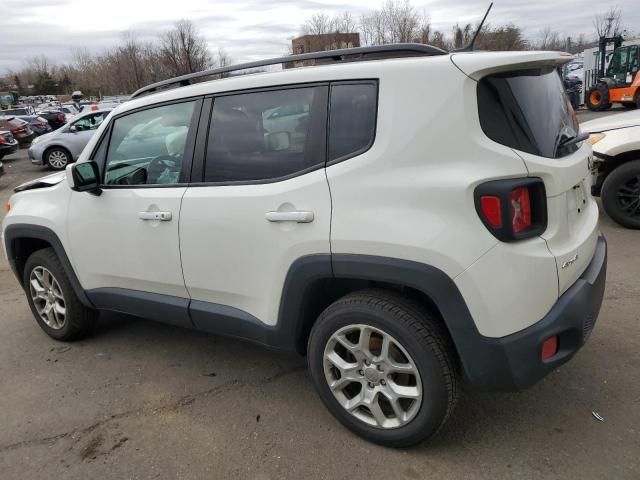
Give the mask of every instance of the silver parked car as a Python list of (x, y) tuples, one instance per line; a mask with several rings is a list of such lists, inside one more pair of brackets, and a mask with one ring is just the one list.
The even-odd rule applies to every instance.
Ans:
[(78, 115), (72, 122), (53, 132), (35, 138), (27, 153), (33, 164), (40, 165), (46, 165), (55, 170), (62, 170), (70, 163), (76, 160), (99, 126), (112, 110), (104, 109), (92, 111)]

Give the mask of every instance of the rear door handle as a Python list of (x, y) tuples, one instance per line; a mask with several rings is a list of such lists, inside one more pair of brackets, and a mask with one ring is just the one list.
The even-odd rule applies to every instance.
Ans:
[(286, 212), (272, 211), (265, 214), (266, 219), (271, 222), (286, 222), (309, 223), (314, 220), (314, 213), (309, 211), (294, 211)]
[(164, 212), (160, 211), (154, 212), (143, 211), (138, 213), (139, 218), (143, 220), (169, 221), (172, 219), (172, 212)]

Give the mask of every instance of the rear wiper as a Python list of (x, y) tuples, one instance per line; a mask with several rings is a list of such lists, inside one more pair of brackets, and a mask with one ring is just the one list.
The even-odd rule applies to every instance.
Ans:
[(574, 137), (571, 137), (566, 139), (559, 142), (557, 148), (572, 145), (579, 143), (588, 139), (590, 135), (589, 133), (584, 132), (580, 134), (579, 134)]

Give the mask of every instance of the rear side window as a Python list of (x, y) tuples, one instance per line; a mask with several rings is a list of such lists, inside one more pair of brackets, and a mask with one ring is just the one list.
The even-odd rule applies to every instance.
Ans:
[(214, 101), (206, 157), (205, 182), (232, 182), (263, 181), (284, 177), (323, 165), (325, 161), (326, 141), (326, 119), (328, 87), (320, 86), (258, 92), (217, 97)]
[(373, 83), (360, 83), (358, 84), (337, 84), (331, 86), (329, 141), (329, 161), (341, 159), (361, 153), (368, 149), (373, 143), (375, 132), (377, 109), (377, 85)]
[(483, 78), (478, 84), (477, 91), (480, 124), (485, 134), (491, 139), (503, 145), (535, 155), (551, 158), (558, 158), (572, 153), (578, 149), (579, 145), (562, 146), (563, 142), (576, 136), (579, 130), (577, 119), (566, 95), (560, 77), (554, 69), (536, 70), (494, 75)]

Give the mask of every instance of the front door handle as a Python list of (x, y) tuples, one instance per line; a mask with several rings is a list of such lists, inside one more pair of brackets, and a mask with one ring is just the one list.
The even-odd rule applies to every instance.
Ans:
[(266, 219), (271, 222), (286, 222), (309, 223), (314, 220), (314, 213), (309, 211), (286, 211), (282, 212), (278, 211), (270, 211), (265, 214)]
[(139, 218), (143, 220), (169, 221), (172, 219), (172, 212), (161, 211), (153, 212), (144, 211), (138, 213)]

